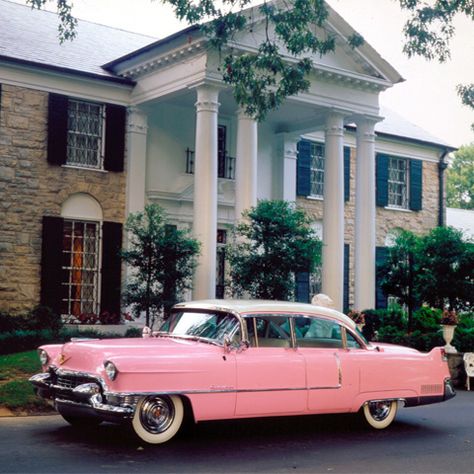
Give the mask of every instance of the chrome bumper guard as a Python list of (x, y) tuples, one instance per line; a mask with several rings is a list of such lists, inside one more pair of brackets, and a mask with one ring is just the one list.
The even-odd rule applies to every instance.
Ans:
[(119, 422), (125, 421), (132, 418), (135, 410), (134, 406), (126, 406), (112, 405), (104, 402), (104, 398), (107, 398), (100, 381), (91, 382), (80, 384), (73, 388), (61, 386), (54, 383), (52, 374), (48, 372), (34, 375), (28, 380), (33, 384), (36, 394), (43, 398), (53, 400), (55, 407), (60, 414), (67, 416), (79, 416), (84, 417), (99, 418), (106, 421)]

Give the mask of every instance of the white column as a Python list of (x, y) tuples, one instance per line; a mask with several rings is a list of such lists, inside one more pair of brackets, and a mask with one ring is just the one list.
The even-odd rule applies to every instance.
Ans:
[(375, 121), (361, 117), (356, 121), (357, 129), (356, 178), (355, 227), (355, 309), (362, 310), (375, 307), (375, 249), (376, 227), (375, 184), (375, 135), (374, 131)]
[(282, 189), (282, 199), (291, 202), (296, 202), (296, 190), (297, 168), (297, 142), (298, 138), (293, 135), (285, 133), (278, 134), (279, 140), (278, 152), (281, 155), (277, 158), (282, 159), (282, 179), (281, 183)]
[(194, 185), (194, 235), (201, 243), (201, 252), (195, 274), (193, 293), (193, 299), (215, 298), (216, 272), (216, 245), (217, 223), (217, 153), (218, 99), (218, 90), (212, 86), (204, 85), (197, 87), (196, 117), (195, 160)]
[(241, 109), (238, 114), (237, 129), (236, 164), (235, 205), (235, 219), (239, 220), (244, 210), (256, 205), (257, 201), (257, 159), (258, 137), (257, 122), (253, 119), (247, 116)]
[(332, 299), (336, 309), (342, 310), (343, 304), (344, 247), (344, 168), (343, 145), (343, 116), (332, 112), (326, 119), (325, 142), (325, 168), (324, 185), (323, 248), (322, 291)]
[(145, 204), (146, 174), (147, 133), (147, 115), (137, 107), (128, 108), (126, 139), (127, 155), (127, 174), (126, 178), (127, 182), (126, 189), (126, 209), (127, 217), (130, 213), (143, 211)]

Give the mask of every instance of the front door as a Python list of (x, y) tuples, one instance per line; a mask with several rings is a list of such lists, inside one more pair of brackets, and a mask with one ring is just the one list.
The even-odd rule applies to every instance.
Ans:
[(305, 365), (305, 358), (291, 346), (290, 325), (287, 317), (279, 315), (257, 315), (245, 318), (251, 345), (248, 349), (236, 354), (237, 387), (236, 416), (242, 417), (258, 415), (277, 415), (302, 413), (306, 411), (307, 399)]

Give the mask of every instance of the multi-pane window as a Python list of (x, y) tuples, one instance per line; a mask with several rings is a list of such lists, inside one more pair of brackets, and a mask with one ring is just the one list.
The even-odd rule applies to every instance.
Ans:
[(409, 173), (408, 169), (409, 161), (402, 158), (390, 157), (388, 165), (388, 206), (405, 209), (409, 209), (408, 188), (408, 179)]
[(311, 177), (310, 176), (311, 184), (311, 196), (323, 198), (324, 192), (324, 167), (325, 159), (324, 161), (325, 154), (324, 145), (316, 143), (311, 143), (311, 149), (310, 153), (311, 157), (311, 163), (310, 167)]
[(62, 287), (61, 310), (62, 315), (77, 316), (90, 313), (98, 314), (99, 310), (99, 259), (100, 237), (100, 223), (72, 220), (65, 220), (64, 225), (62, 257)]
[(103, 142), (104, 120), (104, 106), (100, 104), (89, 102), (74, 100), (68, 100), (68, 125), (67, 148), (67, 164), (81, 167), (101, 169), (103, 166), (103, 153), (102, 146)]

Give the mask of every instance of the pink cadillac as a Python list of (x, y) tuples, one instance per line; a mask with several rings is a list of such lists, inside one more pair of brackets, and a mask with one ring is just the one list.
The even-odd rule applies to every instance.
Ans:
[(412, 406), (439, 402), (452, 398), (454, 394), (443, 348), (434, 348), (429, 354), (394, 345), (368, 343), (347, 316), (328, 308), (304, 304), (264, 301), (213, 300), (177, 304), (159, 332), (142, 339), (79, 340), (61, 345), (48, 345), (40, 347), (39, 352), (44, 372), (30, 378), (39, 396), (53, 400), (57, 411), (71, 424), (91, 424), (106, 421), (131, 423), (135, 432), (143, 441), (156, 444), (166, 442), (177, 433), (186, 415), (195, 421), (288, 415), (361, 412), (369, 424), (376, 429), (386, 428), (394, 419), (399, 405)]

